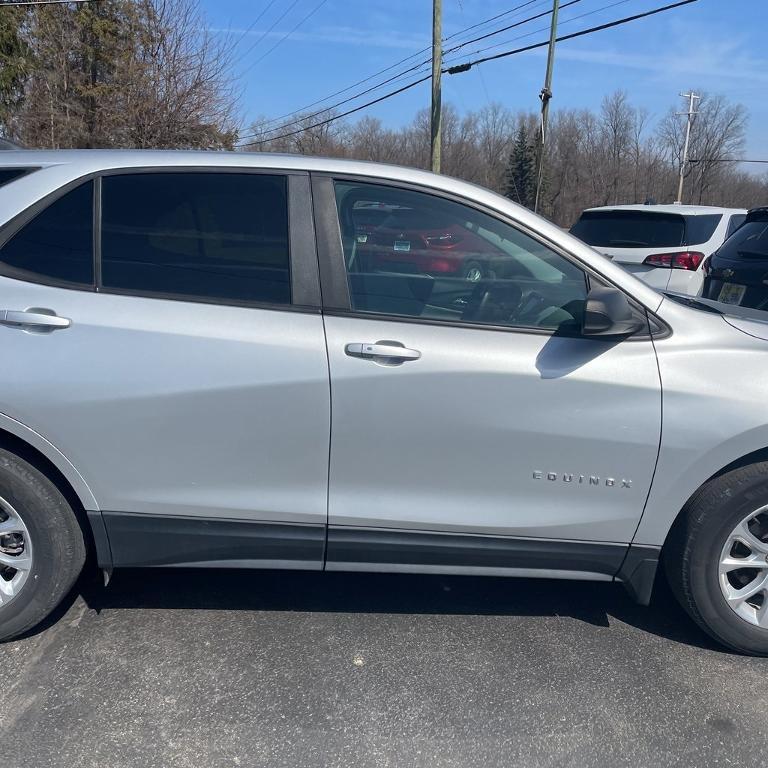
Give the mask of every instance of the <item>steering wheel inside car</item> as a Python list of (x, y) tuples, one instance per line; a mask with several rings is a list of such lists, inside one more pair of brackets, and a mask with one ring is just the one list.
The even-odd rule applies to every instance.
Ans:
[(510, 281), (493, 281), (478, 283), (461, 318), (467, 321), (500, 325), (537, 325), (536, 321), (546, 309), (557, 310), (555, 306), (549, 306), (544, 296), (533, 288), (522, 289), (518, 284)]

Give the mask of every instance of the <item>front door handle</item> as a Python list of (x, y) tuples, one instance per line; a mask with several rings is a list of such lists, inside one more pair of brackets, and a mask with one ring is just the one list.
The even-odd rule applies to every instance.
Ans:
[(37, 329), (47, 331), (51, 331), (70, 327), (71, 323), (70, 319), (56, 315), (52, 310), (36, 308), (25, 310), (0, 310), (0, 324), (21, 329)]
[(417, 360), (421, 357), (421, 352), (417, 350), (407, 348), (398, 344), (377, 342), (373, 343), (362, 342), (364, 343), (350, 343), (345, 346), (346, 355), (368, 359), (386, 358), (403, 362)]

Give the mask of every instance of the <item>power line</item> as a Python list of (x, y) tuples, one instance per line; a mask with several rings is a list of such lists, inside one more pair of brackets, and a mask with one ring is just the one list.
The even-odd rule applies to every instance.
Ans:
[(246, 29), (243, 30), (234, 45), (235, 47), (254, 29), (256, 25), (271, 8), (277, 0), (270, 0), (267, 4)]
[[(693, 3), (699, 0), (679, 0), (678, 2), (620, 19), (567, 35), (558, 37), (556, 42), (561, 42), (580, 37), (591, 33), (605, 30)], [(486, 57), (447, 69), (449, 74), (455, 74), (467, 71), (472, 67), (490, 61), (496, 60), (538, 48), (550, 44), (546, 41)]]
[(320, 0), (320, 2), (307, 14), (287, 33), (280, 39), (260, 57), (256, 59), (252, 66), (258, 64), (302, 26), (306, 22), (313, 16), (326, 4), (328, 0)]
[(399, 94), (431, 79), (431, 75), (427, 75), (409, 84), (362, 105), (325, 120), (321, 121), (310, 126), (306, 126), (299, 129), (283, 135), (259, 141), (248, 142), (238, 146), (251, 146), (263, 144), (269, 141), (274, 141), (300, 134), (307, 130), (323, 126), (342, 118), (348, 116)]
[[(466, 41), (450, 49), (450, 51), (455, 51), (472, 44), (483, 40), (501, 33), (523, 25), (532, 21), (537, 20), (546, 16), (552, 15), (553, 11), (550, 9), (528, 18), (486, 34)], [(559, 6), (562, 9), (573, 5), (583, 1), (581, 0), (571, 0)], [(606, 9), (604, 7), (590, 13), (595, 13)], [(578, 16), (569, 20), (572, 21), (582, 17)], [(629, 0), (619, 0), (622, 2), (629, 2)]]
[(726, 162), (741, 163), (764, 164), (768, 164), (768, 159), (751, 159), (729, 158), (701, 158), (699, 159), (689, 159), (688, 162), (692, 164), (694, 163), (709, 162)]
[[(285, 127), (281, 121), (294, 116), (343, 94), (380, 76), (432, 50), (430, 45), (363, 79), (356, 82), (325, 97), (285, 114), (266, 121), (264, 126), (281, 123), (277, 129)], [(533, 4), (541, 3), (543, 0), (528, 0), (528, 1), (482, 22), (477, 23), (444, 38), (444, 42), (463, 36), (470, 30), (486, 25), (497, 19), (520, 11)], [(396, 81), (405, 75), (430, 63), (430, 59), (428, 58), (396, 75), (392, 76), (375, 87), (367, 89), (357, 96), (364, 95), (383, 86)], [(314, 116), (354, 99), (350, 98), (342, 103), (325, 107), (312, 115), (303, 117), (303, 119)]]
[[(420, 70), (431, 63), (431, 58), (428, 58), (360, 92), (335, 103), (324, 107), (308, 115), (301, 115), (301, 110), (295, 111), (274, 119), (268, 120), (262, 127), (262, 132), (271, 132), (285, 129), (306, 121), (358, 99), (389, 84), (395, 83), (402, 80), (411, 73), (417, 74)], [(444, 55), (456, 52), (462, 47), (473, 43), (490, 36), (553, 13), (549, 10), (543, 13), (522, 20), (495, 32), (487, 34), (475, 39), (466, 41), (450, 48), (445, 51)], [(265, 126), (273, 125), (281, 120), (293, 116), (298, 116), (296, 120), (285, 123), (281, 123), (270, 129)], [(571, 0), (562, 6), (564, 8), (582, 1), (583, 0)], [(314, 106), (328, 100), (331, 96), (307, 106)], [(258, 134), (245, 134), (240, 140), (250, 138)], [(375, 75), (360, 81), (357, 85), (362, 84), (375, 77)], [(356, 86), (351, 86), (333, 95), (339, 95)], [(402, 63), (418, 54), (415, 54), (399, 62)], [(452, 38), (463, 33), (455, 33)], [(398, 65), (393, 65), (390, 69)]]
[[(324, 126), (400, 94), (430, 79), (430, 74), (413, 82), (359, 106), (316, 123), (282, 135), (256, 141), (246, 142), (239, 146), (256, 146), (290, 137), (311, 129)], [(678, 0), (680, 1), (639, 14), (619, 19), (574, 33), (558, 37), (555, 42), (562, 42), (620, 26), (634, 21), (697, 2), (699, 0)], [(467, 71), (472, 67), (488, 61), (495, 60), (549, 45), (549, 39), (534, 44), (454, 67), (450, 67), (444, 70), (443, 74), (455, 74)]]
[[(618, 6), (632, 1), (630, 0), (615, 0), (617, 1), (584, 13), (576, 15), (559, 22), (559, 27), (602, 12)], [(530, 37), (541, 32), (547, 32), (549, 27), (542, 27), (530, 32), (505, 40), (493, 45), (479, 49), (467, 55), (476, 55), (483, 52), (496, 49), (517, 41), (523, 39)], [(573, 4), (574, 0), (560, 6), (560, 10)]]
[(233, 66), (239, 62), (253, 51), (275, 28), (293, 9), (297, 5), (300, 0), (294, 0), (288, 7), (273, 23), (266, 31), (262, 33), (256, 41), (248, 48), (246, 52), (240, 55), (232, 64)]

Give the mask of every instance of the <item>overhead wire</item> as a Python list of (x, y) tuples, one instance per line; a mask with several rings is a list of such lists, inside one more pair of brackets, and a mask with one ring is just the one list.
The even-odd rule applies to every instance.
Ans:
[(254, 62), (253, 66), (259, 63), (290, 37), (305, 23), (321, 9), (329, 0), (320, 0), (320, 2), (308, 13), (288, 32)]
[[(263, 124), (259, 133), (283, 130), (326, 113), (330, 110), (338, 108), (369, 94), (387, 85), (394, 84), (403, 80), (411, 73), (416, 74), (432, 63), (430, 57), (362, 91), (333, 104), (327, 105), (310, 114), (304, 114), (300, 111), (295, 111), (283, 116), (283, 118), (297, 117), (294, 121), (284, 122), (279, 118), (268, 120)], [(446, 50), (445, 55), (458, 50), (465, 45), (471, 44), (487, 37), (519, 26), (552, 13), (549, 9), (548, 11), (525, 19), (503, 28), (495, 33), (490, 33), (478, 38), (461, 43)], [(560, 7), (564, 8), (578, 3), (583, 0), (571, 0)], [(258, 134), (245, 134), (242, 139), (250, 138)], [(280, 121), (274, 128), (266, 128), (270, 125), (273, 125)], [(321, 100), (313, 104), (319, 104), (326, 100)], [(345, 92), (340, 90), (339, 94)]]
[[(413, 88), (430, 79), (432, 75), (428, 75), (361, 105), (308, 126), (281, 135), (244, 143), (239, 146), (256, 146), (290, 137), (311, 129), (326, 125), (377, 104)], [(699, 0), (680, 0), (676, 2), (640, 13), (618, 19), (556, 38), (556, 42), (562, 42), (620, 26), (629, 23), (694, 3)], [(541, 42), (497, 54), (442, 70), (446, 74), (456, 74), (467, 71), (473, 67), (486, 62), (514, 55), (549, 45), (549, 40)]]
[[(284, 124), (283, 121), (289, 118), (303, 114), (302, 119), (306, 119), (305, 111), (310, 109), (356, 88), (420, 56), (431, 52), (431, 46), (427, 46), (383, 69), (329, 95), (284, 114), (265, 121), (264, 126), (279, 123), (281, 128)], [(444, 43), (464, 35), (471, 30), (486, 25), (496, 19), (519, 12), (529, 6), (548, 4), (549, 0), (528, 0), (528, 1), (482, 22), (477, 23), (450, 35), (443, 39)], [(424, 60), (395, 75), (380, 83), (378, 87), (382, 87), (398, 80), (402, 76), (431, 63), (431, 56)], [(320, 114), (338, 105), (324, 107), (315, 114)], [(364, 93), (357, 96), (364, 95), (376, 89), (367, 89)]]

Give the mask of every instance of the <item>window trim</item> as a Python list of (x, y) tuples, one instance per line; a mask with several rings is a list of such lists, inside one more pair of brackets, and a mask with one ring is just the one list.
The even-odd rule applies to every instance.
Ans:
[[(334, 186), (335, 182), (368, 184), (374, 186), (385, 186), (426, 194), (460, 204), (504, 223), (541, 244), (584, 272), (589, 292), (595, 283), (620, 290), (626, 297), (633, 309), (643, 317), (646, 329), (628, 337), (625, 341), (646, 341), (671, 335), (669, 327), (647, 308), (621, 288), (575, 256), (541, 234), (497, 210), (489, 208), (472, 199), (427, 186), (397, 180), (349, 174), (311, 173), (315, 218), (317, 225), (318, 257), (320, 261), (320, 278), (324, 314), (364, 319), (427, 325), (435, 327), (450, 327), (552, 336), (564, 334), (561, 330), (528, 326), (509, 326), (378, 313), (371, 313), (352, 309)], [(593, 338), (576, 333), (568, 337), (588, 339)], [(651, 332), (652, 325), (661, 328), (661, 332)]]
[[(40, 285), (79, 291), (194, 303), (319, 314), (321, 310), (321, 297), (314, 226), (312, 220), (310, 177), (309, 172), (292, 169), (255, 168), (236, 166), (160, 166), (118, 167), (103, 169), (80, 176), (51, 191), (5, 223), (0, 230), (0, 249), (18, 232), (49, 206), (81, 184), (93, 181), (94, 253), (94, 282), (90, 285), (53, 279), (37, 273), (16, 269), (0, 261), (0, 276)], [(286, 178), (288, 213), (289, 264), (291, 280), (291, 302), (287, 304), (245, 300), (225, 300), (221, 298), (104, 287), (101, 283), (101, 182), (105, 176), (147, 173), (225, 173), (282, 176)]]

